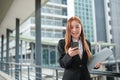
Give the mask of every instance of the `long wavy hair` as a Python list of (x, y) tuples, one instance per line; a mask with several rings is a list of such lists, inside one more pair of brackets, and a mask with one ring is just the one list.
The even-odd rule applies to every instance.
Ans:
[(83, 46), (84, 48), (83, 49), (87, 52), (88, 58), (89, 59), (90, 59), (92, 55), (88, 45), (85, 38), (84, 33), (84, 31), (82, 23), (80, 19), (81, 18), (79, 18), (75, 16), (71, 17), (67, 22), (66, 28), (65, 39), (65, 50), (67, 54), (68, 52), (68, 50), (70, 46), (72, 40), (71, 31), (70, 32), (71, 26), (71, 22), (74, 20), (78, 22), (79, 24), (80, 22), (81, 28), (81, 32), (80, 36), (82, 43), (83, 41)]

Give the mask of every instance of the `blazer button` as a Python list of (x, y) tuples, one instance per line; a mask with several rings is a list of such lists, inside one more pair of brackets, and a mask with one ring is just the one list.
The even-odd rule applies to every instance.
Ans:
[(82, 67), (82, 65), (79, 65), (79, 67)]

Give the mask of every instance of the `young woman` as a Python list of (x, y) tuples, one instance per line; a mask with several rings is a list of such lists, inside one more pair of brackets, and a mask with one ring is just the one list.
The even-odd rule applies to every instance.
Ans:
[[(67, 23), (66, 30), (65, 39), (63, 39), (59, 40), (58, 47), (58, 52), (60, 56), (59, 61), (60, 66), (65, 69), (64, 73), (63, 78), (62, 80), (90, 80), (90, 75), (88, 70), (87, 65), (88, 60), (92, 57), (91, 50), (90, 52), (91, 49), (89, 41), (88, 41), (85, 39), (83, 26), (80, 19), (78, 17), (74, 16), (75, 17), (71, 17), (68, 21)], [(78, 47), (76, 47), (72, 48), (71, 45), (72, 42), (78, 42), (79, 46), (78, 44)], [(96, 67), (98, 67), (101, 65), (96, 65)]]

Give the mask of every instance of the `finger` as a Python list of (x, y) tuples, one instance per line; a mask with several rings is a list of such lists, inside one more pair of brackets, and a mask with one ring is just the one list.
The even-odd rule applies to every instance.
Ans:
[(77, 50), (78, 48), (79, 47), (75, 47), (70, 50)]
[(94, 69), (98, 69), (100, 67), (94, 67)]

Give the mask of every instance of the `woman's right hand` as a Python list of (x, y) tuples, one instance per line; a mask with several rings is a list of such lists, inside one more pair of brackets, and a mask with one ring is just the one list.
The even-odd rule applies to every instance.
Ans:
[(74, 47), (76, 48), (69, 48), (68, 50), (68, 54), (72, 57), (76, 55), (80, 54), (80, 49), (79, 51), (78, 47)]

